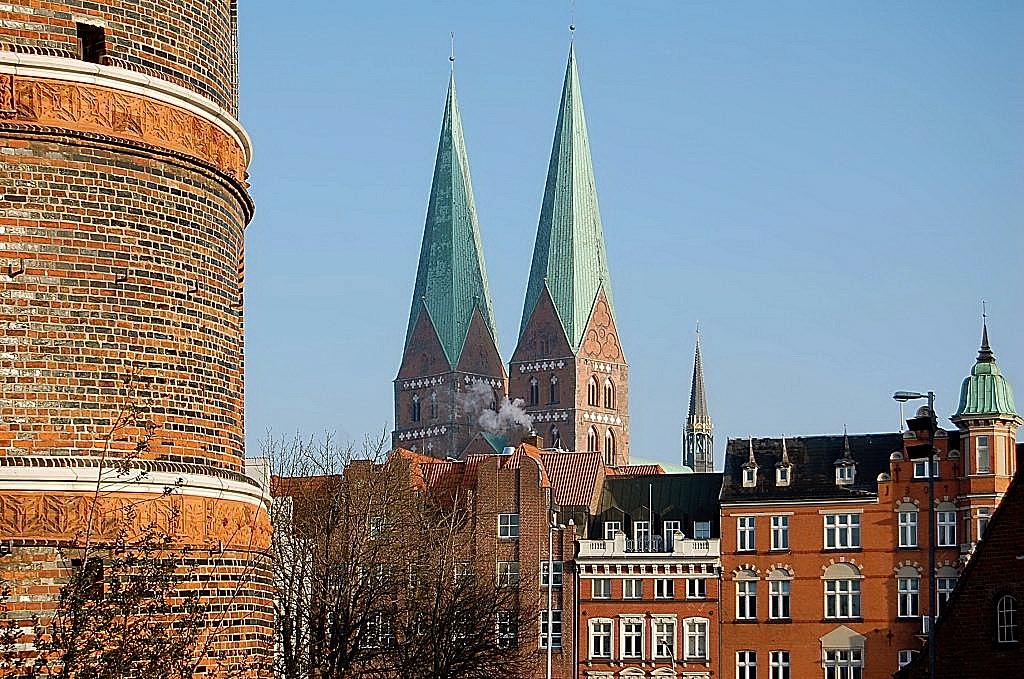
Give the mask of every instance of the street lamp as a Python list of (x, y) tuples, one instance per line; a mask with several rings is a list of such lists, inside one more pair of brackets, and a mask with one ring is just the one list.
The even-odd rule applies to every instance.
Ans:
[[(928, 678), (935, 679), (936, 654), (934, 633), (936, 600), (936, 558), (935, 493), (935, 456), (936, 452), (934, 447), (937, 424), (934, 407), (935, 395), (931, 390), (925, 393), (908, 391), (898, 391), (893, 394), (893, 399), (901, 403), (913, 400), (928, 399), (928, 442), (924, 455), (926, 460), (928, 485), (928, 557), (929, 579), (927, 645), (928, 651)], [(908, 451), (911, 458), (917, 457), (909, 446)]]

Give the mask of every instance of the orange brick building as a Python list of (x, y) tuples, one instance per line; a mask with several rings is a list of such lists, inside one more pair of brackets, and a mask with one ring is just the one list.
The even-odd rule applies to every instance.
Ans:
[[(252, 144), (237, 118), (237, 18), (235, 1), (174, 0), (145, 7), (145, 21), (137, 21), (139, 3), (119, 0), (31, 2), (0, 4), (0, 328), (0, 539), (6, 547), (0, 567), (9, 574), (16, 619), (50, 610), (69, 565), (57, 551), (81, 539), (92, 518), (100, 534), (153, 522), (199, 552), (199, 575), (210, 580), (210, 603), (225, 610), (223, 648), (237, 657), (261, 658), (269, 649), (273, 609), (264, 553), (269, 543), (269, 522), (262, 488), (245, 473), (243, 442), (243, 331), (242, 298), (244, 230), (254, 211), (245, 177)], [(111, 489), (107, 486), (114, 460), (130, 469)], [(133, 503), (140, 509), (129, 521), (121, 510)], [(241, 597), (247, 606), (230, 606)]]

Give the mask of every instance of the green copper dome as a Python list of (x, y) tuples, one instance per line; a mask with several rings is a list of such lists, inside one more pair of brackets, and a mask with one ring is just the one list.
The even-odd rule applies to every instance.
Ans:
[(977, 416), (1000, 416), (1019, 417), (1010, 383), (1001, 373), (989, 344), (987, 326), (983, 330), (982, 344), (976, 363), (972, 369), (970, 376), (963, 381), (958, 409), (953, 418)]

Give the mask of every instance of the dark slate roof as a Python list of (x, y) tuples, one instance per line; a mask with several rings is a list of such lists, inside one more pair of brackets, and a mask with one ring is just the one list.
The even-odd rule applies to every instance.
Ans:
[(679, 520), (683, 522), (684, 532), (692, 536), (692, 522), (697, 521), (710, 521), (712, 525), (712, 537), (718, 537), (719, 495), (722, 479), (721, 473), (690, 473), (686, 474), (661, 474), (645, 476), (606, 476), (598, 509), (597, 523), (592, 527), (592, 535), (599, 535), (599, 521), (611, 517), (611, 513), (622, 513), (627, 520), (647, 520), (649, 506), (653, 506), (655, 533), (660, 534), (660, 522), (666, 520)]
[(855, 482), (849, 486), (840, 486), (835, 483), (835, 462), (844, 456), (844, 435), (785, 438), (791, 468), (791, 482), (789, 486), (776, 487), (776, 464), (781, 461), (782, 438), (753, 438), (754, 459), (758, 467), (756, 487), (744, 488), (742, 484), (742, 468), (749, 458), (750, 439), (730, 439), (727, 444), (721, 502), (784, 501), (869, 497), (877, 495), (877, 475), (889, 471), (889, 457), (894, 452), (903, 450), (903, 439), (900, 433), (849, 435), (851, 456), (856, 464)]

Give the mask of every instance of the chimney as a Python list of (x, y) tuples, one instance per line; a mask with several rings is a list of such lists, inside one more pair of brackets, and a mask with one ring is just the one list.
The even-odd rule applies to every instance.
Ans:
[(523, 443), (533, 446), (539, 449), (544, 449), (544, 440), (538, 433), (536, 430), (531, 430), (522, 440)]

